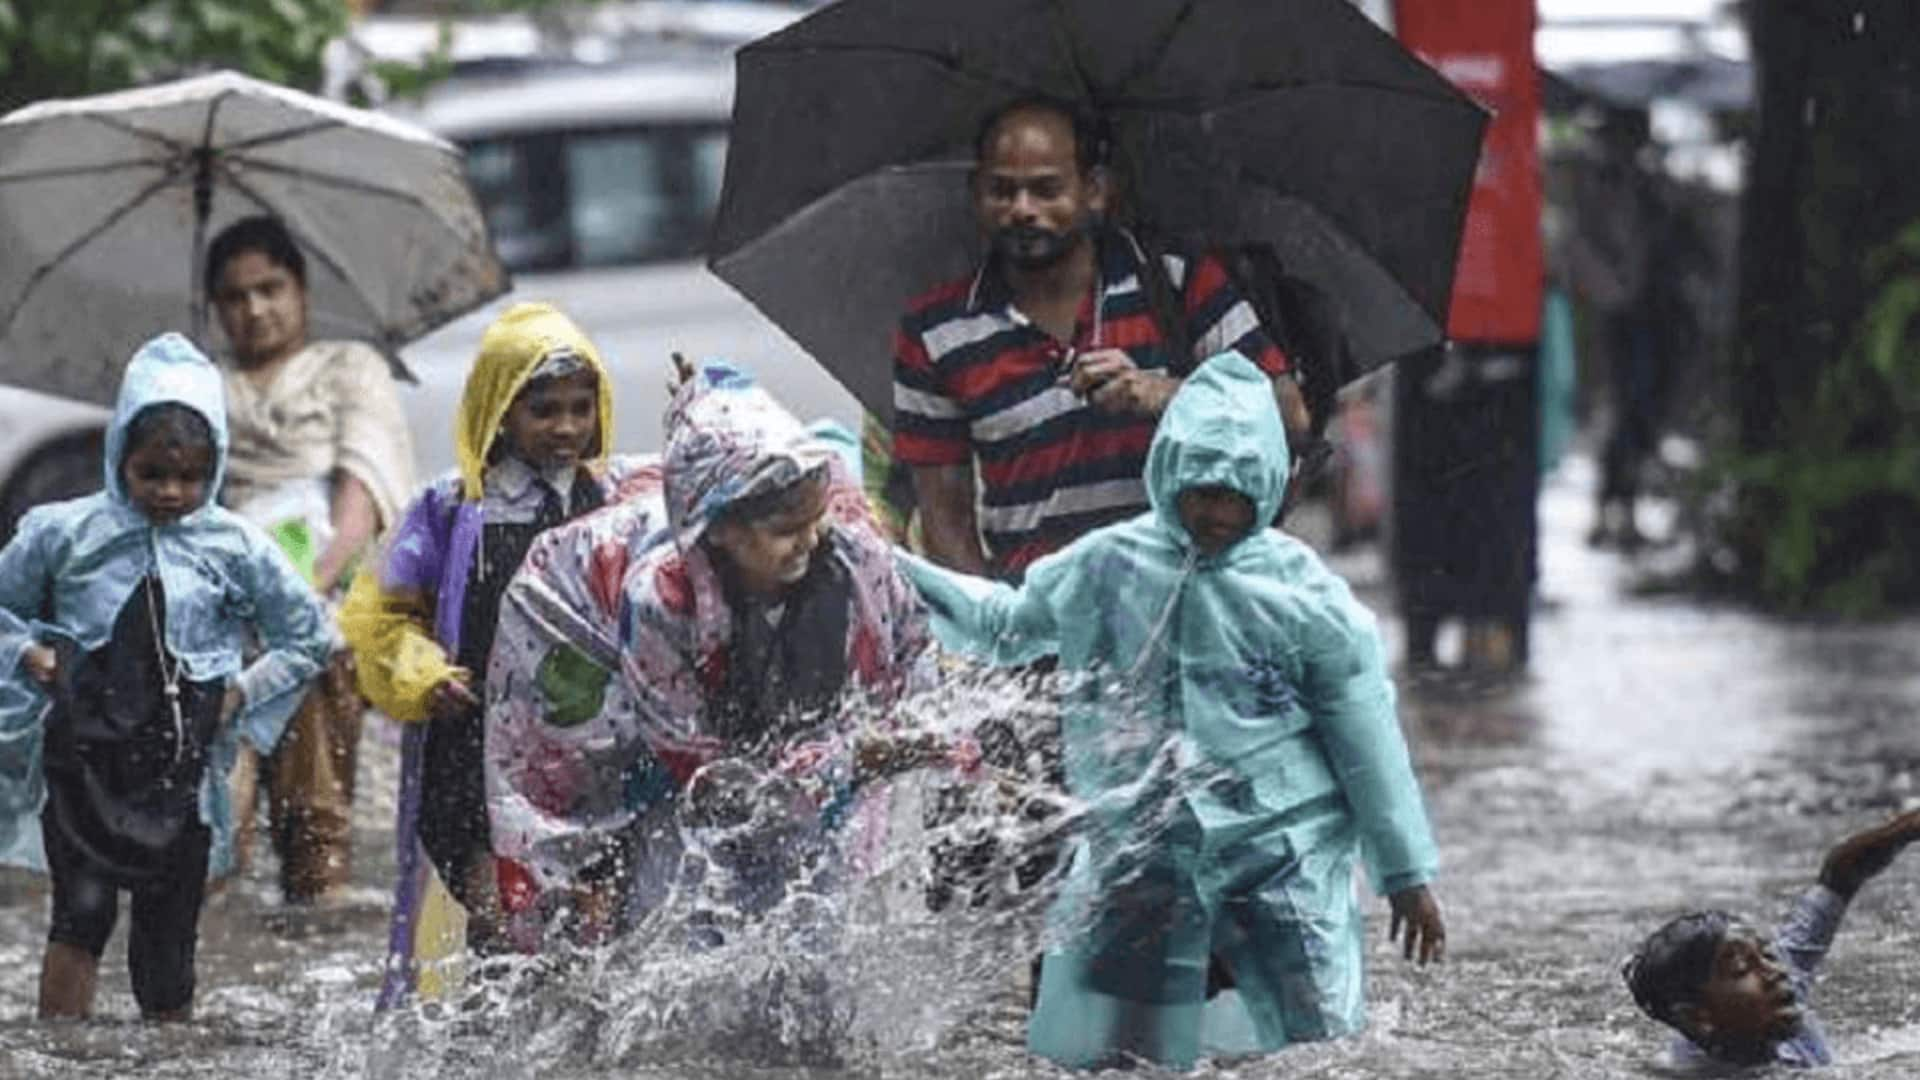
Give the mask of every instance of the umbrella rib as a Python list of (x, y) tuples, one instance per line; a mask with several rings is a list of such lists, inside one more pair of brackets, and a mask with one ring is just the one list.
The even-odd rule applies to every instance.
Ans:
[(300, 126), (260, 135), (224, 145), (217, 149), (222, 153), (287, 142), (321, 132), (346, 127), (343, 121), (336, 119), (327, 119)]
[(1169, 46), (1174, 38), (1195, 13), (1196, 0), (1185, 0), (1181, 8), (1156, 35), (1151, 47), (1135, 59), (1134, 67), (1117, 80), (1116, 86), (1124, 88), (1147, 74), (1165, 60)]
[(71, 176), (80, 176), (142, 168), (166, 169), (167, 165), (149, 158), (137, 158), (96, 164), (50, 168), (0, 175), (0, 184), (53, 179)]
[(102, 113), (84, 113), (87, 119), (134, 137), (159, 144), (176, 153), (184, 153), (190, 149), (186, 144), (168, 136), (138, 126), (127, 122), (118, 117)]
[[(402, 189), (391, 188), (367, 181), (318, 172), (300, 167), (249, 157), (229, 158), (229, 165), (236, 160), (250, 169), (292, 177), (323, 185), (370, 195), (380, 196), (403, 202), (434, 215), (439, 216), (432, 206), (415, 193)], [(228, 177), (234, 178), (229, 170)]]
[[(357, 279), (349, 273), (335, 255), (310, 237), (301, 238), (292, 221), (282, 220), (290, 230), (296, 232), (296, 239), (305, 239), (303, 246), (317, 257), (344, 283), (371, 317), (371, 321), (384, 336), (388, 332), (381, 322), (380, 309), (362, 289)], [(274, 206), (249, 184), (228, 172), (227, 178), (242, 195), (253, 201), (262, 212), (273, 214)]]
[[(970, 69), (959, 63), (955, 57), (933, 49), (871, 44), (808, 43), (796, 46), (750, 45), (741, 52), (785, 53), (793, 55), (843, 53), (906, 57), (923, 60), (968, 80), (1019, 90), (1027, 84), (1002, 75)], [(1368, 90), (1441, 102), (1452, 100), (1447, 94), (1384, 84), (1379, 82), (1344, 79), (1291, 80), (1267, 80), (1250, 82), (1236, 88), (1235, 96), (1311, 88)], [(1198, 97), (1139, 97), (1127, 95), (1112, 95), (1099, 102), (1104, 109), (1186, 108), (1217, 104)]]
[(1469, 98), (1433, 93), (1370, 81), (1339, 80), (1286, 81), (1268, 80), (1249, 83), (1237, 88), (1229, 100), (1212, 100), (1198, 96), (1114, 97), (1103, 104), (1111, 111), (1153, 111), (1192, 112), (1242, 106), (1250, 98), (1299, 90), (1318, 89), (1363, 91), (1422, 100), (1442, 105), (1456, 105), (1476, 111), (1485, 111)]
[(0, 337), (10, 331), (16, 318), (42, 281), (71, 256), (151, 199), (155, 195), (175, 181), (179, 171), (171, 169), (70, 244), (51, 259), (37, 268), (28, 280), (19, 297), (0, 322)]

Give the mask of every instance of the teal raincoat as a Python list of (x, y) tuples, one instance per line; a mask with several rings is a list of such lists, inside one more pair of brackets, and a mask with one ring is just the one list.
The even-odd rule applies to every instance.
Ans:
[[(1050, 912), (1049, 945), (1029, 1042), (1033, 1052), (1070, 1066), (1092, 1067), (1129, 1055), (1184, 1068), (1204, 1053), (1262, 1051), (1353, 1031), (1363, 1023), (1361, 923), (1351, 875), (1355, 853), (1363, 855), (1375, 890), (1385, 895), (1427, 882), (1437, 870), (1436, 852), (1402, 735), (1375, 621), (1305, 544), (1262, 527), (1214, 556), (1201, 556), (1178, 519), (1177, 495), (1189, 487), (1225, 485), (1251, 498), (1258, 522), (1272, 521), (1285, 490), (1290, 458), (1268, 378), (1238, 353), (1214, 357), (1184, 383), (1159, 425), (1146, 464), (1151, 512), (1102, 529), (1032, 566), (1020, 588), (957, 575), (903, 553), (904, 568), (933, 608), (935, 632), (947, 647), (1003, 664), (1057, 653), (1064, 676), (1062, 725), (1067, 785), (1084, 808), (1065, 888)], [(1209, 956), (1225, 960), (1239, 987), (1209, 1004), (1205, 997)]]
[[(229, 680), (243, 691), (245, 704), (233, 723), (216, 735), (200, 792), (200, 817), (213, 831), (210, 874), (231, 870), (231, 813), (225, 780), (242, 737), (264, 754), (275, 746), (307, 683), (319, 672), (331, 649), (324, 611), (280, 549), (259, 529), (213, 502), (225, 469), (228, 444), (221, 374), (185, 337), (168, 333), (146, 344), (130, 361), (105, 440), (105, 491), (35, 508), (22, 518), (15, 536), (0, 553), (0, 862), (45, 872), (39, 813), (45, 794), (40, 757), (48, 698), (21, 667), (26, 646), (61, 634), (89, 653), (107, 642), (116, 618), (141, 580), (157, 568), (166, 600), (165, 643), (192, 680)], [(205, 417), (216, 439), (215, 472), (204, 505), (175, 522), (157, 528), (130, 503), (120, 475), (126, 428), (140, 408), (166, 402), (185, 404)], [(249, 665), (242, 658), (256, 633), (264, 649)]]

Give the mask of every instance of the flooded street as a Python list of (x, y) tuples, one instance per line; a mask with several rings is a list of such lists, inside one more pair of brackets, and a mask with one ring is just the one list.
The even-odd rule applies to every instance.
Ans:
[[(1420, 971), (1388, 951), (1384, 902), (1370, 903), (1369, 1030), (1350, 1041), (1298, 1047), (1261, 1062), (1207, 1066), (1199, 1074), (1229, 1077), (1595, 1077), (1659, 1075), (1666, 1035), (1633, 1009), (1617, 969), (1638, 938), (1684, 907), (1729, 907), (1770, 926), (1834, 840), (1920, 798), (1920, 621), (1846, 625), (1777, 621), (1684, 598), (1623, 599), (1618, 558), (1585, 549), (1586, 479), (1573, 468), (1542, 493), (1544, 607), (1534, 622), (1534, 674), (1522, 686), (1500, 689), (1403, 682), (1404, 715), (1443, 855), (1439, 894), (1450, 930), (1447, 963)], [(196, 1021), (167, 1029), (140, 1025), (127, 985), (123, 923), (103, 962), (97, 1022), (45, 1027), (32, 1020), (46, 914), (43, 884), (13, 872), (0, 876), (0, 1077), (664, 1077), (815, 1076), (836, 1070), (753, 1066), (743, 1037), (728, 1036), (729, 998), (764, 975), (741, 958), (662, 965), (631, 944), (507, 993), (377, 1017), (371, 1012), (384, 942), (394, 750), (376, 726), (363, 749), (355, 893), (346, 909), (293, 918), (277, 906), (270, 856), (203, 917)], [(934, 919), (920, 910), (908, 863), (885, 895), (862, 896), (850, 935), (856, 964), (833, 975), (854, 1013), (845, 1069), (850, 1075), (960, 1077), (1057, 1075), (1022, 1052), (1022, 976), (1032, 920)], [(1814, 998), (1844, 1078), (1920, 1076), (1920, 851), (1865, 888), (1842, 929)], [(1372, 551), (1341, 563), (1370, 604), (1387, 602)]]

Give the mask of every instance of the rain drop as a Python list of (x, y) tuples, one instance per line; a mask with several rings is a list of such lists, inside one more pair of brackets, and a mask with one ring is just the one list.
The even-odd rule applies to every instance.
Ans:
[(1866, 15), (1864, 11), (1857, 11), (1853, 14), (1852, 23), (1852, 27), (1855, 34), (1859, 35), (1864, 33), (1867, 20)]

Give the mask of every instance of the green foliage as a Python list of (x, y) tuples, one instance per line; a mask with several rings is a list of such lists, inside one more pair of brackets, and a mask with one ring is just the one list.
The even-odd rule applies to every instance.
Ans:
[(345, 31), (348, 15), (344, 0), (0, 0), (0, 111), (45, 98), (77, 96), (122, 88), (176, 75), (224, 67), (301, 89), (315, 89), (321, 78), (321, 54), (327, 42)]
[(1787, 610), (1861, 616), (1920, 601), (1920, 405), (1920, 222), (1915, 222), (1859, 264), (1868, 302), (1836, 359), (1817, 370), (1809, 399), (1781, 416), (1773, 446), (1763, 452), (1728, 458), (1718, 470), (1741, 493), (1732, 525), (1736, 547), (1757, 553), (1761, 598)]

